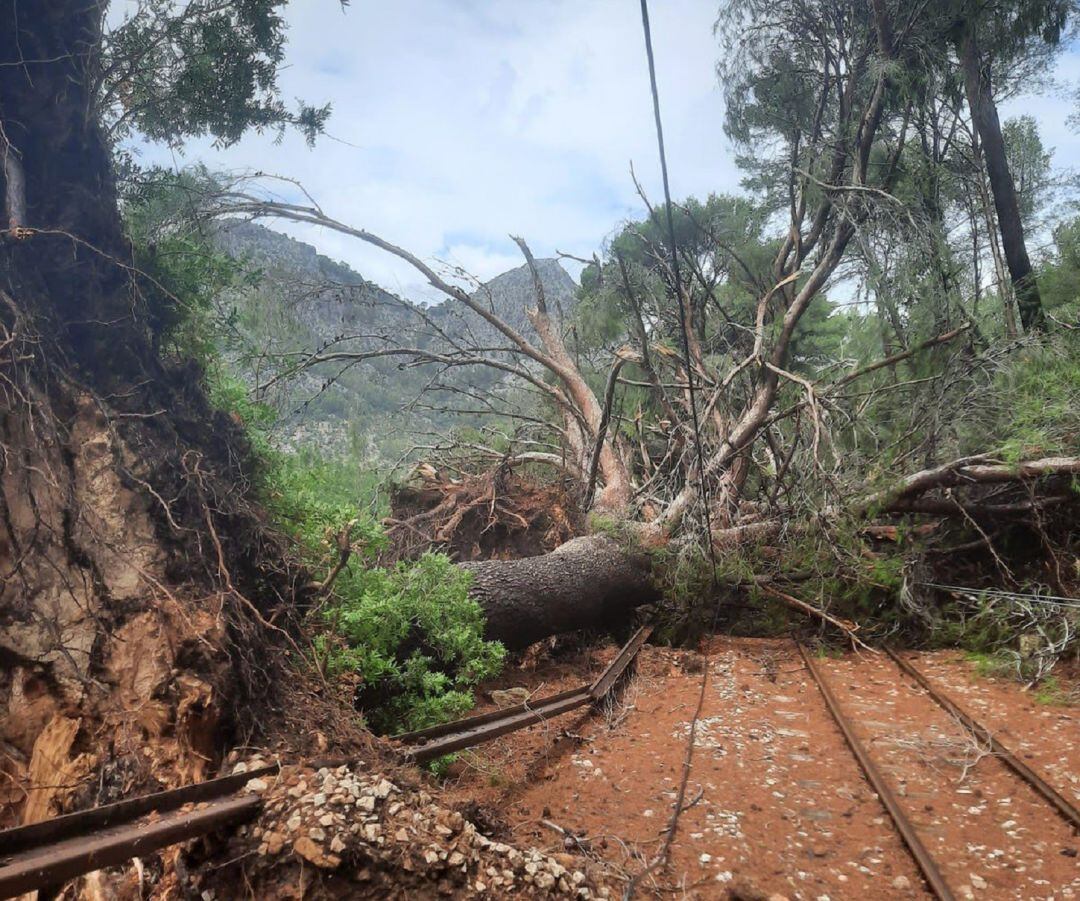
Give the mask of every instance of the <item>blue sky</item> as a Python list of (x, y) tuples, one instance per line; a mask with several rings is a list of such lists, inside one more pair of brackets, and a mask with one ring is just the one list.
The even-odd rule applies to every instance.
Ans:
[[(638, 4), (630, 0), (353, 0), (344, 13), (336, 0), (293, 0), (286, 9), (290, 30), (287, 65), (280, 78), (284, 98), (333, 103), (329, 134), (311, 151), (299, 137), (250, 136), (225, 151), (193, 141), (181, 157), (161, 148), (144, 148), (145, 159), (160, 162), (205, 162), (213, 168), (266, 171), (298, 179), (331, 216), (370, 230), (429, 259), (459, 265), (483, 280), (522, 262), (507, 234), (522, 234), (537, 255), (551, 255), (557, 249), (588, 257), (622, 221), (643, 212), (629, 174), (630, 161), (653, 199), (661, 194)], [(717, 49), (712, 33), (717, 0), (652, 0), (651, 15), (673, 189), (677, 196), (737, 190), (739, 177), (722, 130), (723, 101), (715, 76)], [(414, 298), (432, 297), (407, 266), (353, 239), (310, 227), (279, 226), (388, 288)], [(1035, 114), (1058, 163), (1066, 164), (1080, 152), (1080, 136), (1064, 122), (1072, 104), (1052, 94), (1011, 100), (1003, 114)], [(1063, 83), (1080, 81), (1080, 52), (1062, 56), (1057, 75)], [(120, 13), (126, 0), (116, 0), (111, 15)]]

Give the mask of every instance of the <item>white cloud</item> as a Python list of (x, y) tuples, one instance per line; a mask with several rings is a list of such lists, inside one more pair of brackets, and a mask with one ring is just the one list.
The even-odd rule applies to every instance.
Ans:
[[(643, 213), (629, 175), (630, 160), (653, 198), (661, 193), (641, 25), (636, 4), (615, 1), (509, 0), (494, 2), (451, 0), (354, 0), (343, 14), (335, 0), (293, 0), (285, 10), (290, 26), (287, 66), (280, 77), (284, 97), (334, 104), (328, 132), (345, 143), (323, 138), (312, 151), (294, 134), (276, 145), (271, 137), (250, 135), (226, 151), (195, 141), (185, 150), (186, 161), (201, 160), (214, 167), (274, 172), (299, 179), (331, 216), (369, 229), (429, 259), (450, 259), (485, 279), (521, 262), (508, 234), (523, 235), (537, 255), (552, 255), (556, 249), (588, 256), (621, 220)], [(721, 129), (723, 110), (714, 72), (716, 50), (711, 31), (716, 0), (667, 0), (654, 4), (652, 21), (674, 192), (680, 196), (736, 187), (737, 176)], [(394, 290), (427, 294), (411, 269), (381, 252), (334, 233), (292, 225), (285, 230)], [(149, 158), (170, 160), (162, 150), (152, 149)]]
[[(520, 262), (508, 233), (524, 235), (537, 255), (551, 255), (558, 249), (588, 257), (622, 220), (644, 212), (628, 174), (631, 159), (651, 199), (660, 197), (660, 181), (638, 5), (622, 0), (354, 0), (344, 13), (335, 0), (294, 0), (285, 8), (290, 27), (287, 67), (280, 77), (284, 97), (334, 104), (328, 132), (342, 142), (323, 138), (312, 151), (294, 134), (275, 144), (271, 137), (251, 135), (225, 151), (194, 141), (185, 156), (216, 167), (274, 172), (300, 180), (331, 216), (371, 230), (427, 259), (455, 261), (485, 279)], [(723, 101), (714, 73), (718, 50), (711, 30), (720, 0), (654, 0), (650, 12), (673, 191), (677, 197), (737, 189), (739, 176), (722, 129)], [(407, 265), (341, 234), (294, 225), (279, 226), (390, 289), (415, 297), (433, 295)], [(1068, 165), (1080, 149), (1080, 138), (1063, 120), (1073, 105), (1046, 96), (1021, 98), (1006, 105), (1004, 116), (1027, 110), (1037, 116), (1059, 164)], [(1059, 61), (1058, 78), (1076, 82), (1080, 55), (1069, 52)], [(152, 157), (169, 160), (159, 148)]]

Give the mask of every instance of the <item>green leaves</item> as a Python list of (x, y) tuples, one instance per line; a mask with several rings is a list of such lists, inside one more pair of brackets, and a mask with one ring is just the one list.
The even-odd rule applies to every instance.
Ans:
[(264, 495), (280, 522), (299, 540), (313, 573), (327, 572), (338, 555), (337, 536), (351, 523), (352, 557), (334, 584), (333, 597), (319, 613), (317, 627), (323, 630), (316, 642), (316, 652), (330, 676), (354, 675), (357, 681), (356, 702), (373, 728), (386, 732), (421, 728), (458, 717), (473, 706), (473, 687), (499, 672), (506, 654), (503, 646), (483, 639), (484, 619), (479, 603), (469, 597), (472, 575), (456, 567), (445, 555), (428, 553), (415, 562), (404, 561), (387, 568), (375, 564), (388, 542), (377, 520), (379, 492), (376, 475), (356, 462), (328, 461), (310, 453), (273, 456), (264, 479)]
[(185, 138), (210, 135), (221, 145), (234, 144), (248, 129), (277, 131), (280, 136), (288, 126), (300, 129), (310, 143), (320, 134), (330, 113), (329, 105), (318, 107), (299, 101), (296, 110), (289, 110), (280, 98), (276, 77), (283, 60), (287, 28), (281, 13), (288, 0), (195, 0), (179, 5), (170, 0), (144, 0), (136, 11), (104, 37), (102, 74), (99, 104), (113, 139), (122, 139), (137, 130), (147, 137), (179, 146)]
[(362, 680), (357, 692), (358, 703), (373, 726), (384, 731), (421, 728), (460, 716), (473, 705), (472, 687), (499, 672), (506, 652), (500, 644), (483, 640), (483, 614), (477, 602), (468, 596), (472, 576), (454, 566), (445, 555), (428, 553), (414, 563), (400, 563), (391, 569), (375, 568), (350, 572), (338, 584), (338, 600), (322, 614), (330, 629), (324, 640), (329, 674), (354, 673)]

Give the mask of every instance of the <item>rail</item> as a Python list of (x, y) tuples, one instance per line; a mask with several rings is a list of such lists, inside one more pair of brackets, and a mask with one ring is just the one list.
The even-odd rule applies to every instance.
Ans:
[(886, 809), (934, 895), (941, 901), (954, 901), (955, 896), (949, 888), (939, 867), (919, 836), (913, 824), (907, 816), (891, 788), (870, 756), (866, 748), (858, 738), (839, 702), (816, 665), (800, 643), (796, 645), (808, 671), (823, 697), (827, 707), (852, 752)]
[(397, 741), (407, 746), (404, 751), (405, 756), (417, 763), (423, 763), (453, 752), (480, 745), (506, 734), (552, 718), (589, 704), (598, 702), (609, 693), (652, 632), (653, 626), (647, 625), (639, 628), (594, 682), (536, 701), (529, 700), (524, 703), (425, 729), (394, 736)]
[[(943, 901), (949, 901), (955, 897), (946, 883), (941, 870), (922, 841), (895, 794), (858, 738), (842, 707), (818, 667), (800, 643), (798, 649), (807, 669), (822, 695), (829, 711), (865, 774), (884, 805), (933, 894)], [(1080, 810), (1030, 767), (1022, 761), (985, 726), (950, 698), (909, 661), (887, 646), (885, 652), (901, 671), (918, 684), (930, 698), (947, 712), (976, 738), (990, 747), (999, 759), (1055, 809), (1072, 827), (1080, 832)]]
[(256, 816), (263, 803), (257, 795), (242, 792), (249, 779), (278, 772), (277, 764), (258, 769), (122, 801), (0, 832), (0, 899), (60, 885), (78, 876), (229, 825), (234, 825)]
[[(261, 797), (244, 789), (251, 778), (276, 774), (280, 766), (272, 764), (244, 772), (121, 801), (0, 832), (0, 898), (14, 897), (34, 890), (51, 895), (72, 878), (229, 826), (234, 826), (256, 817), (263, 806)], [(406, 756), (417, 763), (474, 745), (602, 699), (610, 691), (653, 630), (649, 625), (638, 630), (594, 683), (541, 700), (396, 737), (407, 746)]]
[(1022, 761), (987, 728), (934, 686), (925, 675), (907, 660), (890, 648), (885, 648), (886, 652), (899, 668), (921, 686), (935, 702), (953, 716), (974, 736), (989, 745), (999, 759), (1038, 793), (1075, 829), (1080, 830), (1080, 810), (1056, 790), (1041, 776)]

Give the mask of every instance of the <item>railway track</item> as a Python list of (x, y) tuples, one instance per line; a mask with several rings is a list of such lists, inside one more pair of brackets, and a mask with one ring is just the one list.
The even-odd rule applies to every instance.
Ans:
[(244, 787), (253, 777), (276, 774), (278, 765), (271, 765), (250, 771), (122, 801), (0, 832), (0, 899), (36, 890), (49, 896), (65, 882), (87, 872), (106, 867), (221, 828), (236, 825), (257, 816), (262, 803), (258, 795), (244, 791)]
[[(276, 774), (280, 767), (276, 764), (175, 789), (142, 796), (0, 832), (0, 899), (38, 890), (40, 900), (53, 895), (67, 881), (94, 870), (116, 865), (161, 848), (253, 819), (262, 809), (262, 797), (245, 789), (251, 778)], [(638, 630), (594, 683), (547, 698), (396, 737), (406, 757), (418, 764), (483, 742), (603, 699), (619, 679), (651, 633), (651, 625)]]
[[(799, 652), (829, 711), (865, 775), (887, 811), (904, 843), (918, 867), (931, 893), (942, 901), (952, 901), (958, 896), (945, 873), (945, 863), (955, 871), (957, 865), (955, 848), (946, 862), (930, 850), (929, 840), (936, 838), (939, 845), (944, 841), (926, 821), (925, 812), (935, 809), (933, 804), (923, 805), (921, 825), (912, 814), (914, 806), (906, 791), (896, 790), (905, 786), (902, 781), (896, 787), (887, 774), (890, 768), (871, 753), (870, 744), (859, 735), (866, 730), (865, 717), (861, 723), (853, 720), (819, 665), (799, 644)], [(1080, 832), (1080, 810), (1037, 773), (1024, 763), (987, 728), (947, 695), (910, 662), (891, 649), (885, 649), (888, 657), (900, 671), (921, 689), (926, 699), (941, 708), (977, 742), (988, 748), (1008, 771), (1027, 786), (1074, 830), (1074, 835)], [(937, 805), (944, 802), (934, 794), (929, 793)]]
[(613, 660), (594, 682), (545, 698), (470, 717), (447, 724), (395, 736), (396, 740), (406, 746), (405, 754), (416, 763), (423, 763), (454, 752), (479, 745), (509, 733), (600, 701), (610, 692), (651, 633), (653, 627), (649, 625), (640, 628), (621, 649)]

